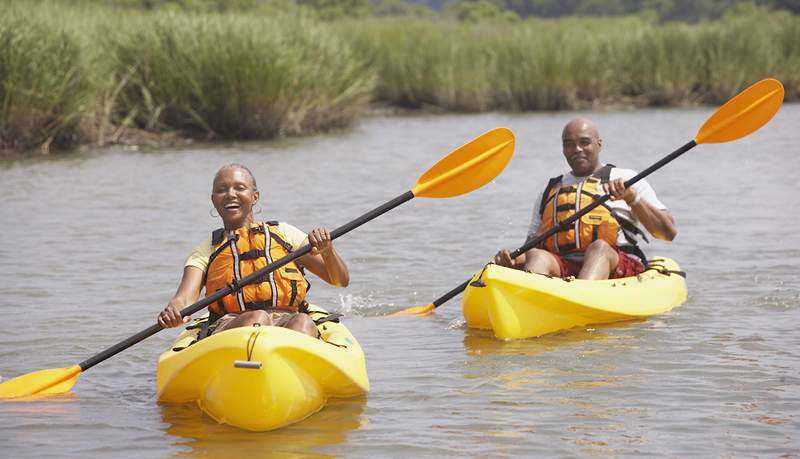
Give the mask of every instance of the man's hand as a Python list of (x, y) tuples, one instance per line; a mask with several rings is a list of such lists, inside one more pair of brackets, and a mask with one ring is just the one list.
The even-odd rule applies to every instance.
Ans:
[(611, 200), (617, 200), (624, 199), (627, 204), (631, 206), (637, 202), (637, 193), (631, 188), (626, 188), (622, 178), (617, 178), (604, 184), (605, 192), (611, 195)]

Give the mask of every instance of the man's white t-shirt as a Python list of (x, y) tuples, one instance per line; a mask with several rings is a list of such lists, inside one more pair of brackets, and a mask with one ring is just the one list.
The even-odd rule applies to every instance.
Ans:
[[(633, 185), (632, 188), (642, 200), (648, 202), (658, 209), (665, 210), (668, 208), (658, 199), (655, 192), (646, 180), (642, 179)], [(614, 201), (610, 200), (606, 201), (606, 205), (613, 208), (618, 211), (621, 216), (629, 219), (642, 229), (640, 223), (624, 199)], [(547, 182), (542, 187), (542, 194), (535, 202), (530, 225), (528, 231), (528, 238), (537, 234), (541, 223), (541, 217), (539, 211), (540, 205)], [(611, 170), (609, 180), (620, 178), (626, 181), (638, 174), (632, 170), (613, 167)], [(562, 178), (562, 186), (577, 185), (588, 177), (576, 177), (571, 171), (564, 174)], [(620, 230), (618, 238), (618, 245), (627, 245), (629, 244)], [(582, 253), (570, 254), (570, 255), (582, 258)]]

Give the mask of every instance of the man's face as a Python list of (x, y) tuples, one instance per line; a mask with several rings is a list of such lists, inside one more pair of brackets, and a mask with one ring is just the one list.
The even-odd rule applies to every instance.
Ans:
[(599, 164), (599, 154), (601, 150), (602, 142), (595, 129), (585, 124), (580, 123), (578, 124), (571, 124), (566, 127), (562, 135), (562, 141), (563, 153), (574, 175), (583, 177), (592, 174), (597, 168)]

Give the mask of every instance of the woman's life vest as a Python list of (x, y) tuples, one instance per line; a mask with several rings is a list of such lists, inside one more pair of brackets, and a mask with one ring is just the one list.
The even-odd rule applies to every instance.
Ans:
[[(271, 221), (253, 224), (226, 233), (224, 229), (218, 229), (212, 233), (212, 245), (215, 249), (210, 257), (205, 282), (206, 295), (210, 295), (232, 283), (241, 279), (290, 253), (292, 249), (278, 229), (278, 223)], [(306, 294), (310, 286), (304, 275), (301, 265), (292, 261), (266, 275), (257, 281), (244, 286), (237, 292), (226, 296), (209, 306), (211, 314), (219, 316), (229, 313), (239, 313), (249, 310), (276, 308), (293, 312), (304, 309)]]
[[(621, 231), (629, 245), (620, 247), (624, 251), (635, 254), (644, 260), (644, 256), (637, 246), (636, 235), (647, 241), (646, 237), (635, 223), (619, 214), (615, 209), (603, 203), (578, 219), (567, 228), (559, 231), (542, 242), (541, 247), (553, 253), (584, 252), (590, 243), (602, 239), (614, 247), (618, 246), (619, 231)], [(551, 178), (543, 194), (539, 209), (541, 220), (540, 232), (544, 232), (556, 226), (562, 221), (569, 218), (604, 194), (602, 184), (608, 182), (611, 170), (614, 166), (609, 164), (604, 166), (595, 173), (576, 185), (562, 186), (562, 176)]]

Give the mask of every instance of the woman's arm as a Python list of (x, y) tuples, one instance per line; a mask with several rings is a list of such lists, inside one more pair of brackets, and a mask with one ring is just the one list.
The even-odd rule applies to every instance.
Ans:
[(191, 318), (189, 316), (182, 318), (180, 312), (183, 308), (196, 302), (199, 296), (202, 285), (204, 272), (199, 268), (192, 266), (185, 266), (183, 275), (177, 291), (163, 311), (158, 316), (158, 322), (163, 328), (176, 327), (188, 322)]
[(345, 287), (349, 285), (349, 272), (346, 264), (334, 247), (327, 228), (322, 227), (313, 230), (304, 241), (303, 245), (307, 243), (312, 246), (312, 252), (299, 258), (300, 262), (313, 273), (326, 282), (332, 285), (340, 287)]

